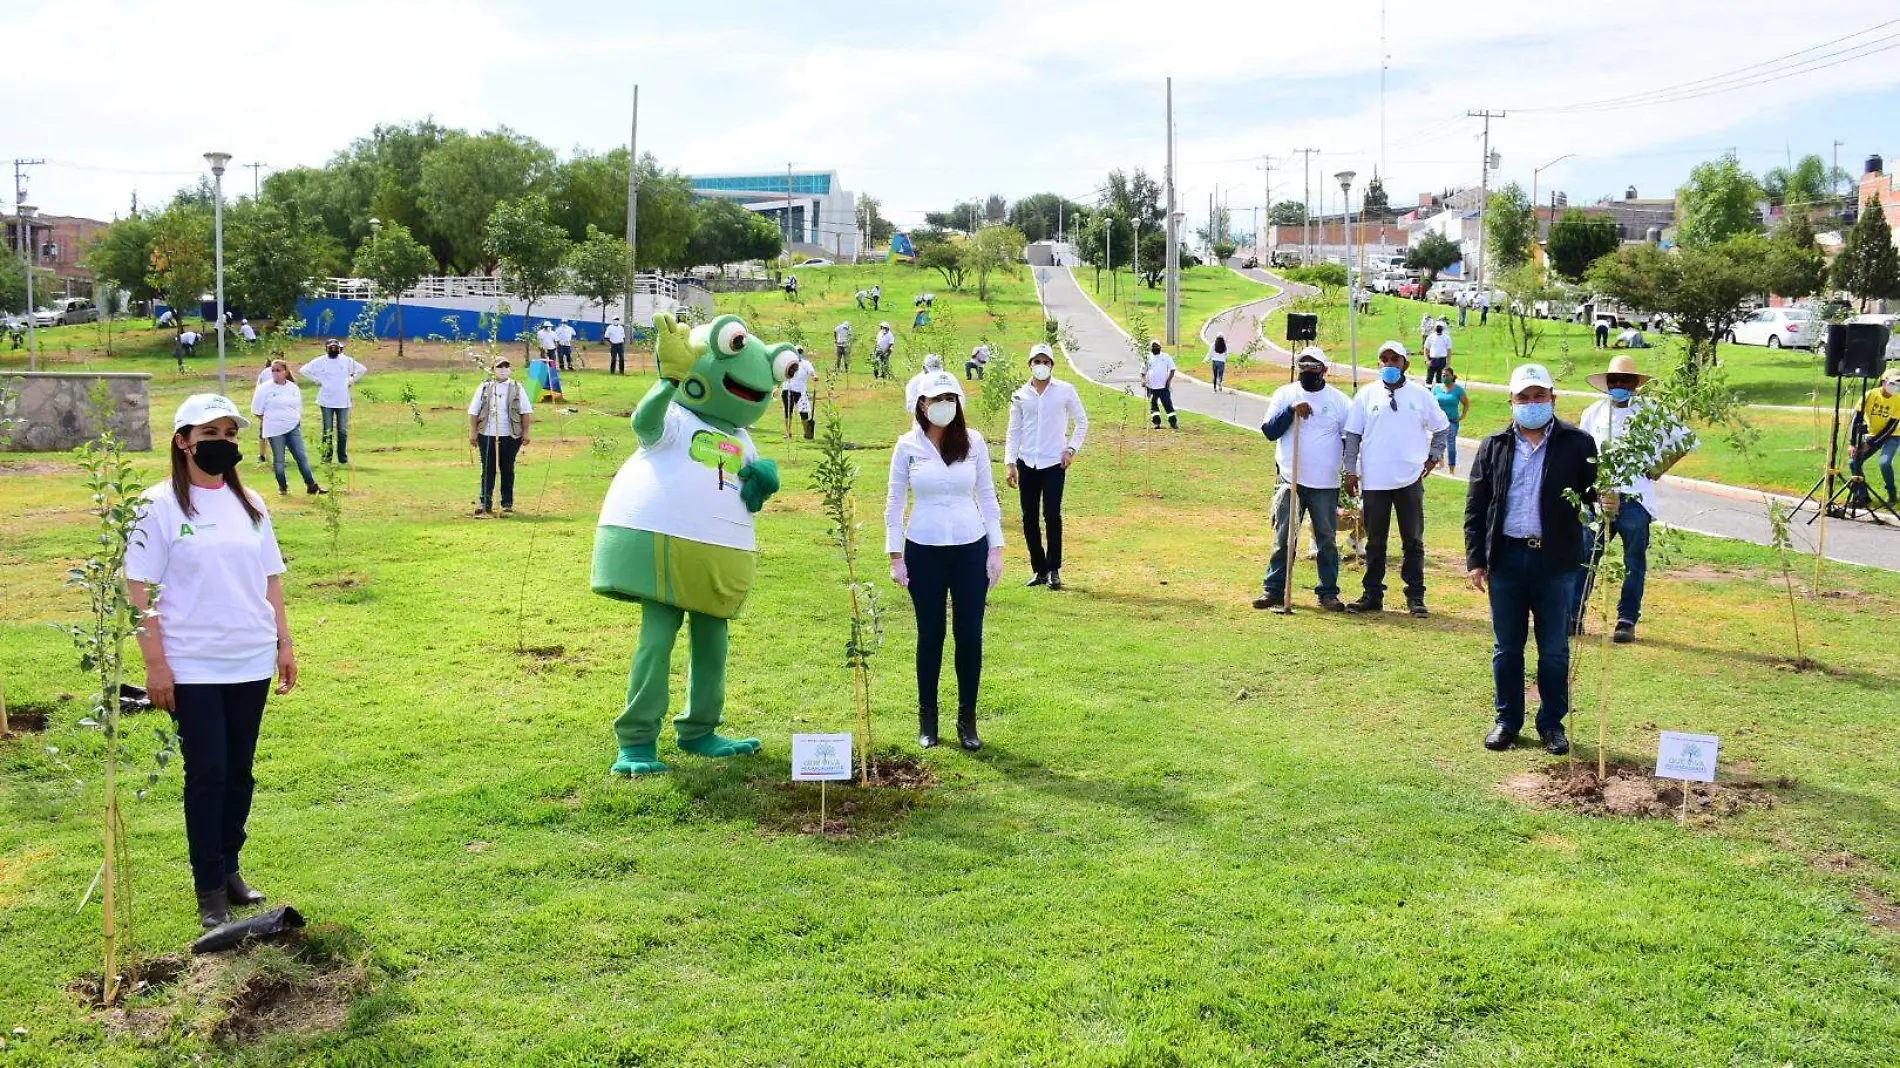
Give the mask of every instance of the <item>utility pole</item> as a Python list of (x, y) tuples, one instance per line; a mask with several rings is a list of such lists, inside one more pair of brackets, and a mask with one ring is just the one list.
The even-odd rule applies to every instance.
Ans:
[[(26, 279), (27, 306), (25, 310), (29, 343), (29, 370), (37, 370), (37, 345), (34, 294), (34, 270), (38, 257), (38, 243), (30, 234), (29, 213), (26, 203), (26, 168), (44, 163), (44, 159), (16, 159), (14, 163), (16, 194), (16, 238)], [(30, 246), (32, 255), (27, 254)]]
[(1380, 159), (1379, 172), (1389, 174), (1389, 168), (1386, 156), (1386, 83), (1390, 57), (1387, 51), (1386, 24), (1386, 0), (1380, 0), (1380, 55), (1381, 59), (1380, 74)]
[(1179, 221), (1176, 215), (1176, 186), (1175, 131), (1172, 116), (1172, 80), (1170, 76), (1166, 81), (1167, 186), (1166, 193), (1167, 207), (1166, 230), (1167, 247), (1165, 261), (1167, 276), (1165, 324), (1166, 344), (1172, 347), (1179, 344), (1178, 316), (1179, 288)]
[(785, 262), (788, 268), (792, 264), (791, 233), (793, 164), (788, 160), (787, 169), (787, 185), (784, 218), (784, 223), (782, 228)]
[(1838, 215), (1841, 209), (1838, 177), (1839, 173), (1838, 158), (1839, 148), (1844, 146), (1843, 141), (1837, 139), (1832, 142), (1833, 153), (1832, 158), (1832, 169), (1829, 176), (1830, 196), (1837, 201), (1835, 209)]
[(1481, 118), (1484, 122), (1482, 163), (1481, 170), (1481, 198), (1479, 210), (1479, 234), (1478, 267), (1475, 280), (1478, 284), (1480, 294), (1486, 292), (1486, 281), (1485, 277), (1488, 211), (1488, 181), (1492, 163), (1489, 136), (1490, 121), (1495, 118), (1506, 118), (1506, 112), (1485, 110), (1467, 111), (1467, 116)]
[(270, 165), (265, 162), (253, 162), (242, 165), (253, 170), (253, 201), (259, 200), (260, 190), (260, 170)]
[(623, 302), (622, 327), (631, 335), (633, 325), (635, 288), (637, 264), (636, 246), (637, 220), (637, 179), (639, 160), (637, 150), (638, 102), (639, 88), (637, 84), (633, 86), (629, 152), (629, 174), (627, 188), (627, 213), (626, 236), (629, 252), (626, 264)]
[[(1255, 258), (1265, 261), (1266, 257), (1265, 242), (1266, 229), (1272, 227), (1271, 210), (1271, 158), (1263, 154), (1259, 168), (1263, 173), (1263, 195), (1262, 208), (1265, 218), (1264, 226), (1256, 221)], [(1263, 262), (1263, 268), (1271, 265)]]
[(1293, 150), (1304, 157), (1304, 189), (1302, 235), (1302, 263), (1306, 266), (1312, 266), (1312, 239), (1311, 235), (1312, 217), (1311, 190), (1311, 156), (1319, 150), (1310, 148)]

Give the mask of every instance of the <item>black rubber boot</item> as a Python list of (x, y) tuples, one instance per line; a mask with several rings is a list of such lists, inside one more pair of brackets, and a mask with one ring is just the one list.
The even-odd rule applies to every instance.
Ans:
[(938, 713), (934, 710), (919, 710), (919, 744), (921, 748), (927, 749), (936, 747), (939, 743), (939, 734)]
[(963, 749), (970, 752), (981, 751), (982, 743), (977, 733), (974, 710), (959, 712), (957, 727), (960, 743)]
[(267, 899), (266, 895), (247, 884), (239, 873), (232, 873), (226, 877), (225, 887), (230, 903), (240, 906), (252, 906), (264, 903)]
[(221, 926), (231, 921), (229, 897), (226, 890), (221, 887), (214, 890), (197, 892), (198, 909), (202, 926), (207, 929)]

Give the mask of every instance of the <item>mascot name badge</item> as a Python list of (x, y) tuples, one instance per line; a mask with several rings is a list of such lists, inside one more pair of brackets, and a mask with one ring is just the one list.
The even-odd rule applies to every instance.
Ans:
[(715, 732), (723, 720), (728, 623), (739, 611), (756, 575), (754, 515), (780, 487), (775, 462), (760, 457), (746, 429), (765, 414), (774, 386), (786, 380), (797, 364), (793, 344), (762, 344), (735, 315), (690, 330), (664, 314), (655, 319), (656, 351), (661, 377), (636, 408), (632, 422), (640, 447), (619, 471), (603, 503), (594, 554), (591, 587), (597, 594), (642, 605), (642, 620), (626, 700), (614, 727), (620, 752), (611, 770), (620, 775), (654, 774), (668, 770), (657, 754), (658, 737), (669, 706), (669, 659), (680, 627), (688, 625), (691, 656), (686, 708), (673, 722), (681, 750), (698, 756), (725, 757), (757, 753), (758, 739), (728, 739)]

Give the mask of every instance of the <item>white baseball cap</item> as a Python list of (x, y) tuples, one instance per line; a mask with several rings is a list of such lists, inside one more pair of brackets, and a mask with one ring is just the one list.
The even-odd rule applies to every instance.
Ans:
[(917, 399), (948, 394), (953, 394), (961, 400), (965, 397), (960, 381), (953, 375), (945, 371), (936, 371), (922, 374), (913, 379), (910, 384), (915, 392), (908, 391), (910, 408), (914, 409)]
[(1331, 369), (1330, 361), (1319, 347), (1309, 345), (1301, 350), (1296, 356), (1295, 361), (1296, 367), (1299, 360), (1313, 360), (1319, 363), (1322, 369), (1327, 371)]
[(1037, 357), (1045, 357), (1054, 362), (1054, 355), (1051, 346), (1045, 343), (1040, 343), (1033, 346), (1029, 355), (1029, 359), (1032, 363)]
[(185, 399), (175, 413), (173, 428), (175, 432), (191, 427), (207, 424), (222, 418), (232, 418), (240, 428), (250, 426), (251, 422), (229, 398), (216, 394), (196, 394)]
[(1509, 393), (1513, 396), (1529, 387), (1540, 386), (1555, 391), (1555, 386), (1549, 372), (1542, 364), (1528, 363), (1519, 366), (1513, 370), (1509, 383)]
[(1400, 341), (1392, 340), (1382, 344), (1378, 351), (1378, 355), (1382, 355), (1389, 350), (1409, 362), (1410, 353)]

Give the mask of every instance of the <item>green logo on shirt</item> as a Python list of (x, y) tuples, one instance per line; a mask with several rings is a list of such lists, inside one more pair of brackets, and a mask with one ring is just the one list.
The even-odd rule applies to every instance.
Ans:
[(195, 531), (193, 527), (190, 523), (181, 523), (178, 537), (185, 537), (194, 535)]

